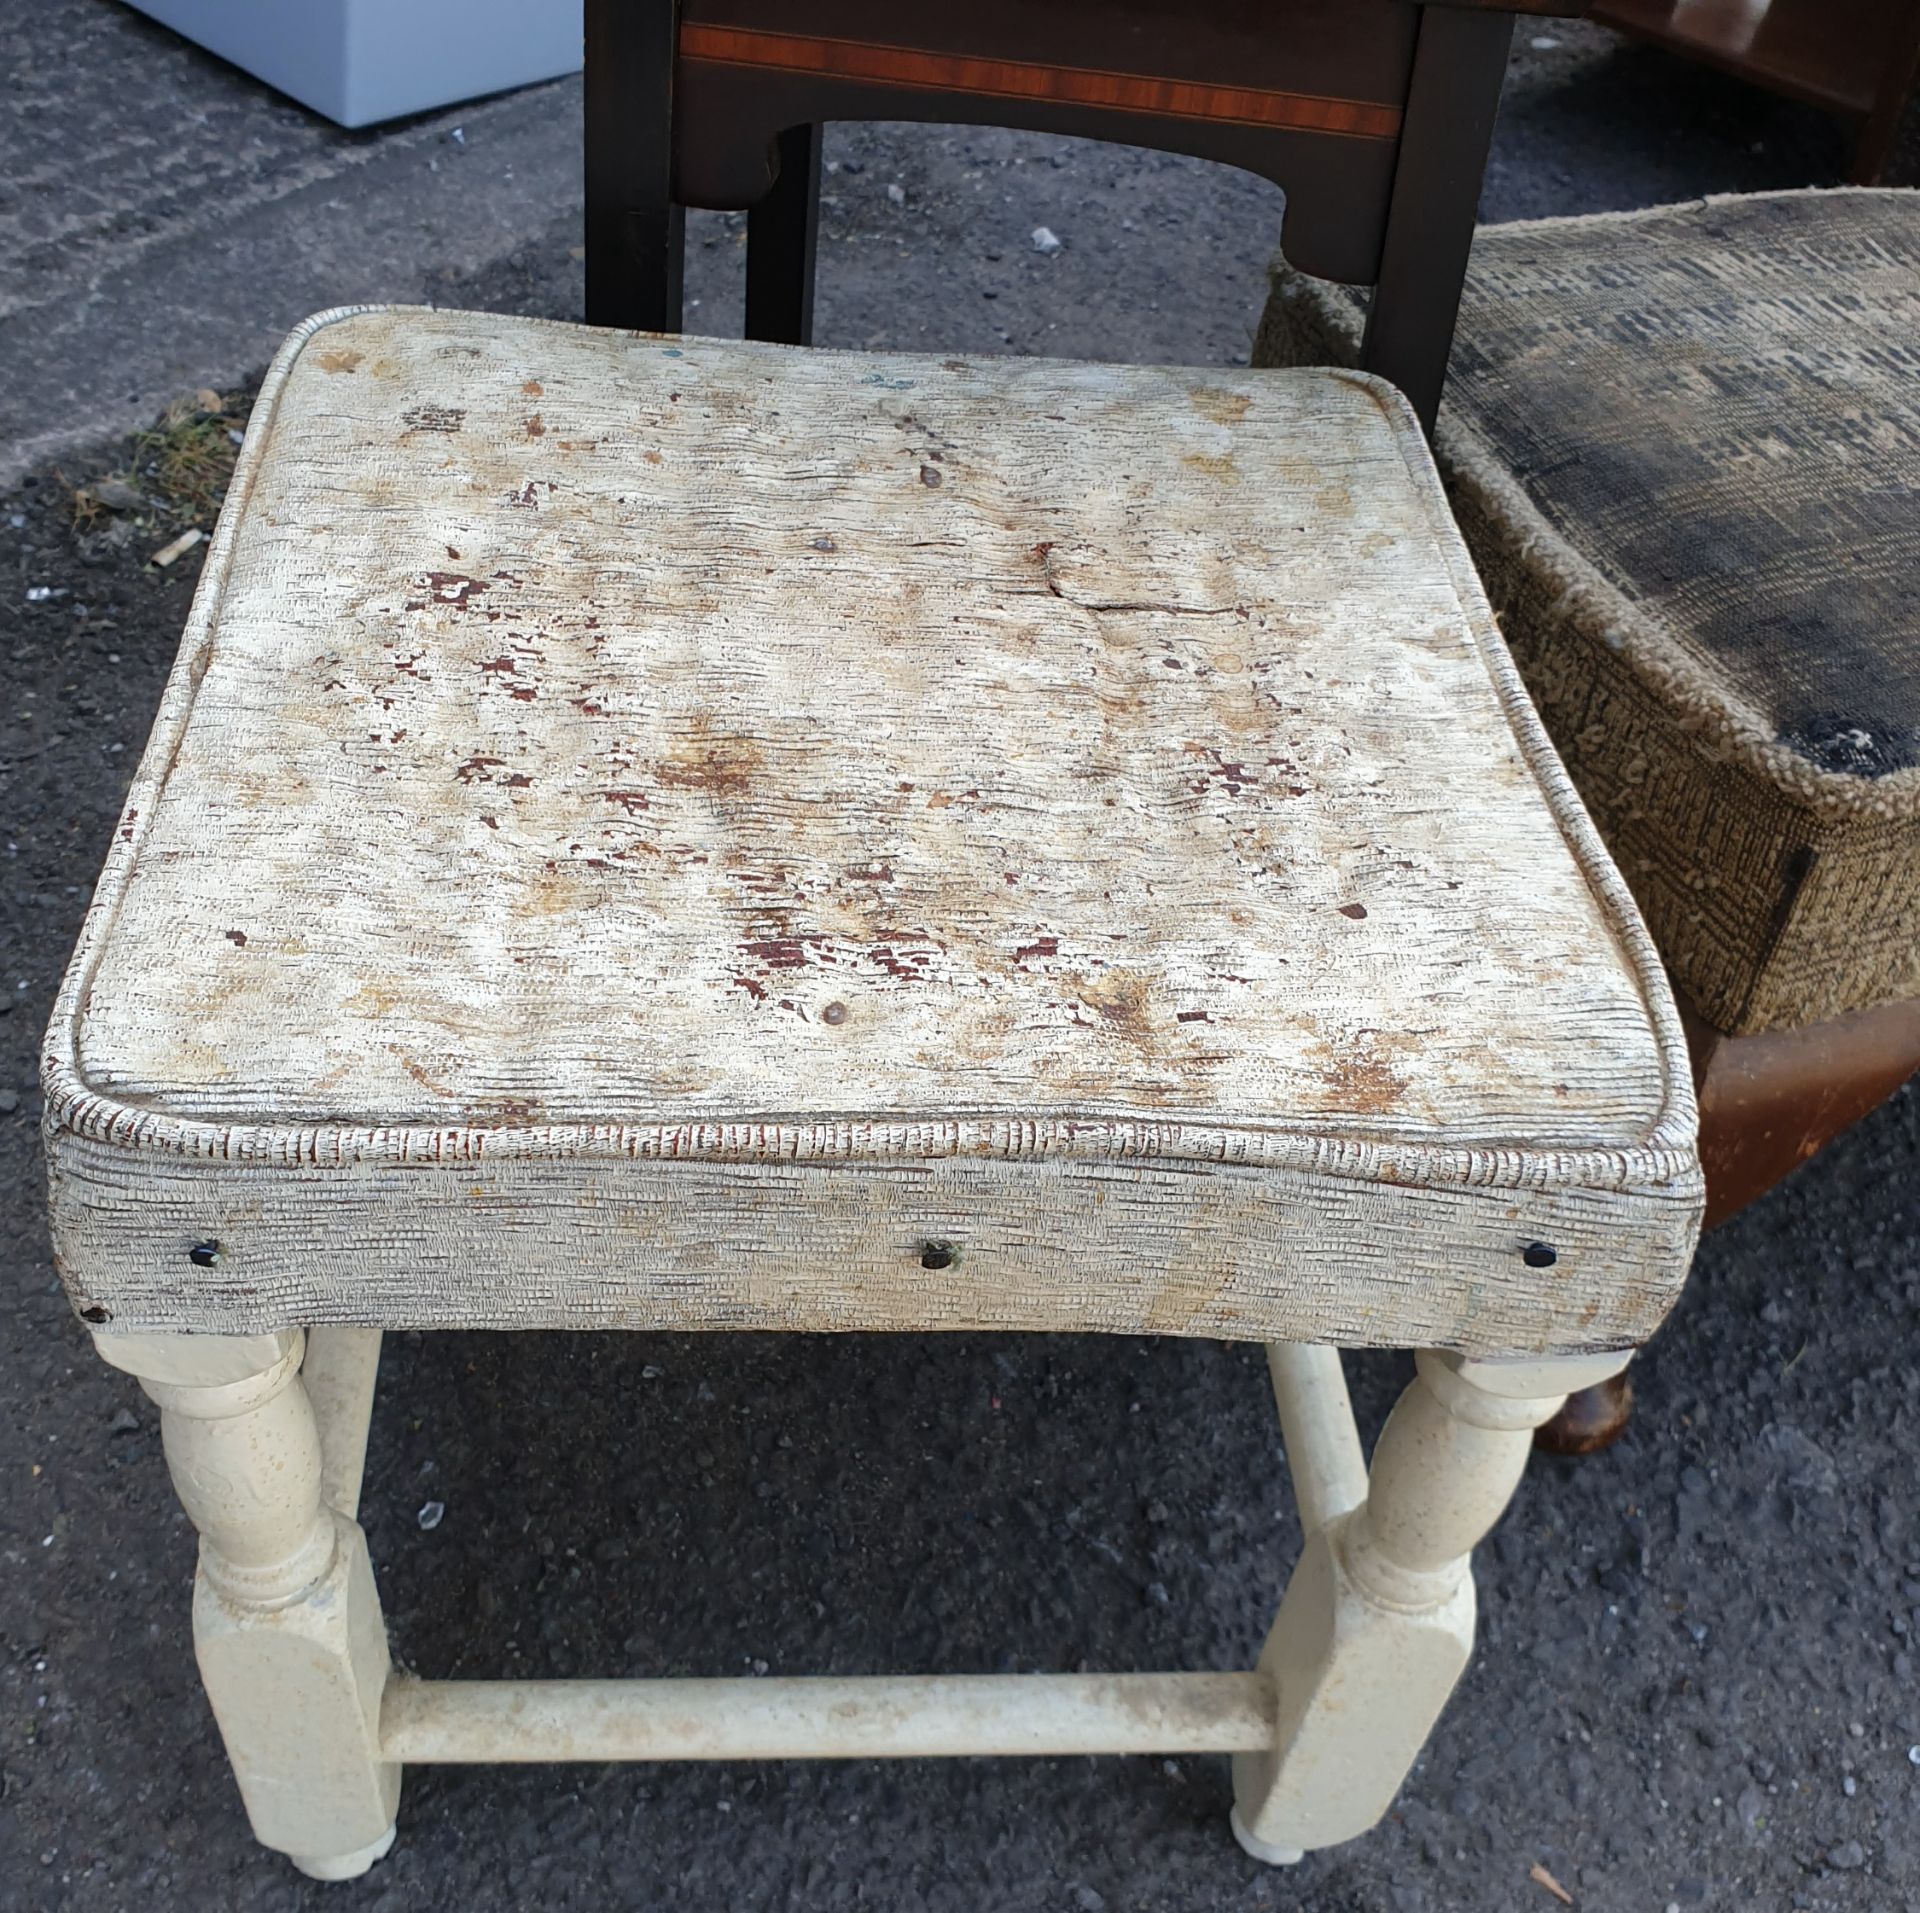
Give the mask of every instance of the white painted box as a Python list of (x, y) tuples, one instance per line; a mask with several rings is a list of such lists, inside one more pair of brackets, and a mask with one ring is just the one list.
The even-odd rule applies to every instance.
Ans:
[(582, 0), (352, 0), (130, 0), (142, 12), (346, 127), (363, 126), (576, 71), (582, 66)]

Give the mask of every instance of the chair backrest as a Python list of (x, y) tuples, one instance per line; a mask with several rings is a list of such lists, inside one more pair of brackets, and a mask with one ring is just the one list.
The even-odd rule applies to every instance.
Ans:
[[(648, 256), (679, 247), (668, 207), (736, 209), (767, 203), (785, 166), (813, 164), (792, 133), (827, 120), (909, 119), (1006, 125), (1157, 147), (1233, 164), (1275, 181), (1287, 193), (1281, 245), (1291, 263), (1317, 276), (1378, 287), (1365, 364), (1403, 386), (1429, 428), (1440, 389), (1514, 11), (1576, 11), (1581, 0), (1427, 6), (1392, 0), (971, 0), (964, 6), (901, 6), (897, 0), (588, 0), (588, 317), (595, 322), (678, 325), (677, 263)], [(788, 250), (810, 255), (811, 224)]]

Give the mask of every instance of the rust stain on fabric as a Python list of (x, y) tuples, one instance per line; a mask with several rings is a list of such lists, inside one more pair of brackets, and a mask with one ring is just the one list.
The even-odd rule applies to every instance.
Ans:
[(1223, 482), (1237, 482), (1240, 476), (1231, 452), (1217, 455), (1196, 452), (1184, 454), (1181, 461), (1184, 465)]
[(1130, 971), (1116, 970), (1097, 977), (1075, 977), (1073, 981), (1078, 1001), (1098, 1015), (1102, 1026), (1145, 1048), (1155, 1041), (1150, 1014), (1151, 990), (1147, 978)]
[(1315, 1046), (1323, 1056), (1322, 1079), (1329, 1092), (1331, 1105), (1362, 1115), (1389, 1115), (1401, 1104), (1412, 1079), (1395, 1068), (1383, 1051), (1385, 1047), (1375, 1032), (1362, 1032), (1348, 1045), (1338, 1049), (1323, 1042)]
[(1215, 422), (1225, 425), (1230, 425), (1243, 420), (1251, 406), (1250, 395), (1213, 387), (1200, 387), (1193, 392), (1193, 403), (1196, 409)]
[(718, 731), (708, 715), (700, 712), (689, 723), (685, 734), (653, 769), (657, 781), (666, 788), (701, 792), (714, 797), (731, 797), (745, 794), (764, 761), (762, 749), (752, 739)]

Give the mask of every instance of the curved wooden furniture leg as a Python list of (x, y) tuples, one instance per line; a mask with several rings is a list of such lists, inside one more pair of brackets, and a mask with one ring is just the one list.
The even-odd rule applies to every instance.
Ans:
[[(1680, 1007), (1687, 1031), (1700, 1113), (1699, 1151), (1707, 1187), (1705, 1227), (1711, 1229), (1759, 1197), (1890, 1097), (1920, 1069), (1920, 999), (1896, 1002), (1797, 1030), (1729, 1038), (1691, 1014), (1683, 1000)], [(1624, 1376), (1571, 1396), (1563, 1411), (1538, 1431), (1536, 1444), (1549, 1452), (1573, 1456), (1594, 1453), (1618, 1440), (1630, 1421), (1632, 1388)]]
[(1616, 1443), (1630, 1423), (1633, 1400), (1632, 1379), (1623, 1373), (1571, 1394), (1559, 1412), (1535, 1432), (1535, 1445), (1542, 1451), (1575, 1458), (1598, 1452)]
[(319, 1427), (302, 1377), (303, 1335), (281, 1333), (248, 1337), (133, 1336), (95, 1338), (103, 1358), (135, 1375), (160, 1409), (164, 1449), (179, 1497), (201, 1538), (192, 1616), (197, 1660), (255, 1835), (314, 1878), (339, 1881), (364, 1873), (393, 1843), (401, 1771), (380, 1755), (379, 1710), (389, 1668), (388, 1649), (362, 1530), (323, 1498), (328, 1472)]
[(1724, 1036), (1682, 1009), (1692, 1055), (1701, 1120), (1700, 1154), (1707, 1185), (1706, 1228), (1714, 1227), (1763, 1194), (1897, 1091), (1920, 1067), (1920, 1001), (1907, 999), (1800, 1029), (1739, 1037)]

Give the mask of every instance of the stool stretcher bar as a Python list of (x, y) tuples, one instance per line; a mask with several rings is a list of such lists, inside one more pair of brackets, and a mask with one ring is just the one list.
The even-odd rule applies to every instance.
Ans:
[(1337, 1351), (1325, 1346), (1272, 1348), (1272, 1377), (1306, 1542), (1255, 1669), (1232, 1673), (518, 1682), (420, 1682), (393, 1670), (357, 1505), (380, 1335), (353, 1328), (231, 1337), (125, 1333), (98, 1339), (103, 1356), (136, 1374), (160, 1410), (165, 1450), (182, 1503), (202, 1538), (193, 1612), (196, 1655), (257, 1835), (317, 1879), (363, 1874), (392, 1844), (403, 1769), (409, 1763), (1097, 1754), (1233, 1754), (1235, 1834), (1250, 1855), (1277, 1865), (1361, 1834), (1386, 1813), (1472, 1651), (1474, 1607), (1469, 1553), (1506, 1507), (1538, 1427), (1567, 1395), (1625, 1366), (1625, 1353), (1484, 1360), (1425, 1349), (1364, 1470)]
[(971, 1755), (1170, 1754), (1259, 1750), (1273, 1745), (1276, 1697), (1267, 1676), (1257, 1673), (1168, 1673), (1164, 1674), (437, 1682), (394, 1678), (383, 1695), (379, 1736), (381, 1759), (397, 1763), (920, 1757)]

